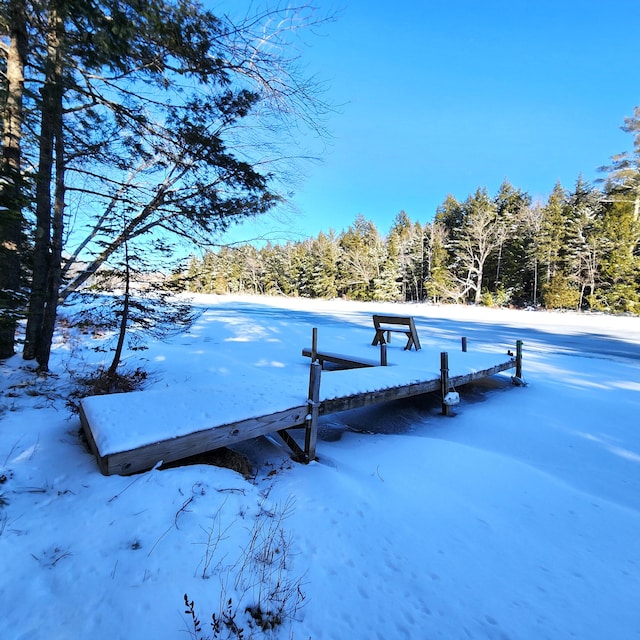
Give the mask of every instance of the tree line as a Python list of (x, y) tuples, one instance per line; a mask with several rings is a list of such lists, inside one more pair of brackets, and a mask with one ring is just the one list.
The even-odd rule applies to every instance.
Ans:
[[(397, 214), (387, 234), (381, 234), (374, 223), (360, 213), (346, 230), (322, 232), (315, 238), (281, 244), (266, 243), (261, 249), (249, 244), (206, 252), (202, 258), (191, 257), (186, 274), (187, 287), (191, 292), (273, 294), (291, 296), (410, 302), (450, 302), (492, 305), (541, 306), (550, 309), (579, 309), (640, 314), (640, 195), (636, 154), (622, 154), (614, 158), (600, 189), (579, 178), (571, 191), (557, 183), (545, 202), (533, 202), (530, 195), (505, 180), (495, 195), (480, 187), (461, 202), (449, 194), (438, 208), (431, 222), (412, 221), (404, 211)], [(640, 129), (640, 110), (624, 125), (636, 134)]]

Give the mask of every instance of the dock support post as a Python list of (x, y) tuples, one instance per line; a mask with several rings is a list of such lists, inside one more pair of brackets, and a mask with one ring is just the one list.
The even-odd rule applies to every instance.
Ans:
[(380, 362), (381, 366), (387, 366), (387, 347), (386, 343), (381, 342), (380, 347)]
[(522, 350), (523, 344), (522, 340), (516, 340), (516, 370), (515, 374), (517, 378), (522, 379)]
[(318, 332), (317, 328), (314, 327), (312, 330), (312, 344), (311, 359), (312, 363), (316, 362), (317, 358), (317, 336)]
[(467, 352), (467, 337), (463, 337), (462, 336), (461, 341), (462, 352)]
[(450, 406), (446, 404), (444, 400), (449, 390), (449, 377), (448, 356), (448, 352), (441, 352), (441, 389), (442, 411), (442, 415), (446, 416), (450, 416)]
[(310, 369), (309, 390), (309, 409), (305, 431), (305, 447), (304, 452), (307, 463), (315, 459), (316, 455), (317, 433), (319, 412), (319, 396), (321, 376), (321, 365), (316, 362), (312, 362)]

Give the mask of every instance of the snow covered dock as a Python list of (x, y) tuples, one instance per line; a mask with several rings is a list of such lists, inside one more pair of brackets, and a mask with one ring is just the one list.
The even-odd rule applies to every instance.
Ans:
[[(80, 409), (81, 422), (91, 449), (103, 474), (129, 475), (149, 469), (162, 462), (167, 463), (267, 434), (278, 434), (301, 460), (314, 460), (318, 417), (324, 415), (431, 392), (439, 392), (443, 399), (450, 389), (513, 368), (520, 374), (521, 352), (505, 354), (479, 352), (440, 354), (440, 362), (433, 352), (408, 352), (391, 348), (388, 366), (372, 366), (324, 372), (316, 361), (310, 368), (299, 366), (294, 376), (265, 375), (259, 379), (247, 378), (241, 397), (230, 393), (225, 385), (215, 380), (207, 387), (181, 386), (83, 398)], [(304, 444), (300, 445), (289, 431), (304, 429)], [(448, 406), (443, 402), (443, 413), (448, 413)]]

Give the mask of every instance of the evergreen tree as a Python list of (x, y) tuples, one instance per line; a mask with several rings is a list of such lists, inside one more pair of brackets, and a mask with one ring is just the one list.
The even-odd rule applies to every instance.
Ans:
[(543, 286), (543, 299), (545, 306), (552, 308), (579, 308), (585, 299), (587, 290), (593, 295), (596, 287), (598, 243), (595, 233), (595, 223), (601, 209), (601, 194), (580, 177), (572, 193), (567, 194), (558, 182), (542, 211), (540, 253), (540, 261), (545, 271)]
[(403, 299), (402, 293), (403, 283), (402, 268), (401, 264), (402, 260), (400, 234), (396, 233), (391, 233), (384, 244), (384, 254), (381, 259), (377, 277), (373, 278), (372, 299), (382, 301), (397, 302)]
[(413, 226), (406, 247), (406, 253), (404, 267), (404, 274), (405, 300), (420, 302), (424, 300), (427, 295), (425, 288), (425, 282), (429, 274), (428, 250), (430, 238), (430, 230), (429, 225), (422, 225), (417, 221)]
[(597, 223), (598, 245), (598, 274), (599, 286), (589, 303), (595, 309), (617, 313), (622, 312), (640, 313), (640, 221), (636, 217), (634, 202), (624, 201), (612, 201), (606, 204), (604, 211)]
[(465, 217), (465, 212), (463, 204), (457, 201), (458, 200), (449, 193), (442, 204), (437, 207), (436, 213), (434, 221), (440, 224), (446, 234), (448, 241), (448, 250), (452, 262), (454, 261), (456, 252), (455, 245), (464, 223)]
[(353, 225), (340, 235), (338, 242), (340, 249), (340, 259), (338, 267), (339, 293), (351, 299), (360, 300), (368, 300), (372, 299), (374, 280), (380, 276), (381, 260), (384, 248), (382, 240), (373, 222), (366, 220), (362, 214), (358, 214)]
[(531, 205), (531, 197), (520, 189), (516, 189), (506, 179), (501, 185), (499, 190), (494, 199), (498, 223), (501, 227), (498, 245), (495, 252), (488, 258), (486, 273), (485, 286), (493, 292), (497, 297), (504, 296), (506, 300), (514, 298), (521, 301), (526, 297), (525, 290), (530, 290), (531, 286), (530, 281), (531, 277), (528, 267), (526, 256), (526, 247), (529, 239), (526, 233), (526, 226), (524, 222), (526, 215), (526, 209)]
[(264, 289), (266, 294), (271, 295), (283, 295), (287, 296), (292, 295), (296, 292), (294, 279), (296, 279), (292, 271), (290, 256), (291, 250), (290, 242), (285, 245), (274, 245), (269, 241), (260, 251), (264, 269)]
[(309, 238), (303, 241), (294, 243), (292, 255), (292, 260), (293, 272), (296, 274), (294, 282), (296, 295), (308, 298), (314, 297), (314, 287), (316, 271), (316, 261), (313, 252), (314, 240)]
[(573, 264), (571, 258), (575, 255), (576, 241), (576, 219), (569, 201), (569, 196), (561, 185), (557, 183), (542, 211), (540, 251), (540, 261), (544, 274), (541, 290), (543, 304), (548, 308), (577, 308), (580, 300), (580, 294), (576, 282), (576, 273), (572, 271)]
[(443, 223), (436, 219), (432, 224), (427, 226), (425, 255), (426, 259), (425, 270), (425, 294), (435, 303), (448, 300), (459, 301), (460, 297), (458, 288), (454, 281), (452, 270), (452, 261), (449, 248), (451, 244), (448, 237), (449, 232)]
[(436, 221), (443, 225), (447, 232), (452, 235), (452, 240), (455, 240), (454, 234), (463, 227), (465, 216), (465, 212), (462, 204), (452, 195), (448, 194), (442, 204), (437, 207), (435, 218)]
[(383, 271), (387, 271), (384, 277), (386, 291), (386, 299), (395, 299), (406, 300), (410, 297), (408, 293), (412, 265), (410, 253), (410, 248), (414, 238), (414, 226), (405, 211), (400, 211), (394, 219), (386, 241), (387, 245), (387, 254), (386, 265), (383, 265)]
[(543, 271), (543, 282), (548, 286), (553, 277), (561, 270), (562, 266), (560, 258), (565, 236), (565, 221), (564, 216), (568, 200), (567, 193), (558, 181), (555, 186), (542, 210), (542, 218), (540, 227), (539, 256), (539, 262)]
[(611, 164), (600, 168), (600, 170), (608, 174), (608, 180), (607, 191), (610, 198), (617, 201), (633, 203), (633, 214), (636, 219), (640, 219), (640, 106), (635, 106), (633, 116), (625, 118), (624, 124), (621, 128), (624, 132), (629, 133), (633, 136), (633, 151), (621, 153), (613, 156)]
[(638, 313), (638, 299), (640, 295), (640, 192), (640, 107), (635, 107), (633, 115), (625, 120), (622, 130), (633, 135), (633, 150), (614, 155), (610, 166), (600, 167), (607, 175), (604, 197), (604, 210), (598, 227), (601, 234), (600, 271), (600, 290), (596, 292), (594, 303), (595, 308), (617, 311), (627, 311)]
[(337, 285), (338, 275), (338, 270), (337, 266), (340, 259), (340, 254), (337, 240), (333, 231), (330, 231), (328, 235), (322, 232), (318, 236), (311, 246), (311, 253), (313, 260), (313, 269), (310, 288), (313, 297), (326, 298), (330, 299), (336, 297), (338, 293)]

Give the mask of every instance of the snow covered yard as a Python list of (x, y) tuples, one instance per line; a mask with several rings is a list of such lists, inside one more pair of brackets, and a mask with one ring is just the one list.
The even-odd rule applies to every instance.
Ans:
[[(0, 365), (0, 638), (163, 638), (216, 637), (210, 615), (223, 622), (217, 637), (239, 637), (228, 621), (233, 614), (245, 637), (306, 638), (563, 639), (640, 638), (640, 325), (639, 319), (457, 307), (405, 306), (265, 298), (200, 297), (196, 301), (205, 311), (190, 331), (135, 354), (128, 362), (151, 371), (150, 389), (204, 388), (214, 381), (240, 402), (254, 403), (246, 389), (296, 386), (309, 365), (299, 352), (310, 343), (311, 326), (319, 327), (319, 341), (348, 352), (371, 345), (371, 312), (414, 315), (424, 351), (459, 350), (460, 336), (468, 336), (470, 349), (510, 348), (523, 339), (525, 388), (512, 388), (508, 373), (463, 391), (453, 419), (439, 416), (439, 401), (427, 397), (326, 417), (321, 424), (317, 462), (305, 467), (289, 461), (284, 450), (263, 437), (240, 446), (257, 469), (253, 482), (227, 469), (201, 465), (146, 473), (133, 477), (103, 476), (78, 437), (79, 420), (67, 410), (68, 373), (98, 361), (89, 338), (61, 332), (49, 379), (32, 380), (19, 356)], [(197, 634), (184, 603), (185, 592), (202, 624)], [(283, 622), (271, 631), (265, 621), (281, 605)], [(265, 615), (248, 615), (244, 609), (259, 602)]]

